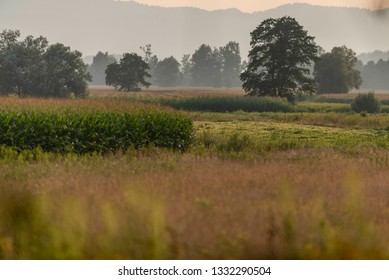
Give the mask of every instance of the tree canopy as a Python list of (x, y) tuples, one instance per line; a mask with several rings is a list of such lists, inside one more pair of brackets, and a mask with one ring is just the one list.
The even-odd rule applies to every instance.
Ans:
[(241, 86), (241, 82), (239, 78), (241, 67), (241, 62), (242, 64), (240, 53), (240, 47), (238, 42), (231, 41), (225, 46), (220, 48), (220, 52), (222, 56), (223, 62), (223, 85), (226, 87), (234, 87)]
[(119, 63), (115, 62), (107, 66), (106, 73), (106, 84), (110, 86), (114, 86), (116, 90), (123, 91), (140, 91), (142, 86), (149, 87), (150, 83), (145, 80), (151, 77), (149, 73), (149, 65), (138, 55), (134, 53), (125, 53), (121, 59)]
[(309, 76), (310, 72), (309, 67), (317, 57), (317, 47), (314, 41), (314, 37), (308, 36), (307, 33), (299, 23), (293, 18), (287, 16), (276, 19), (271, 18), (264, 21), (251, 33), (251, 49), (249, 53), (249, 61), (245, 70), (240, 76), (243, 83), (243, 87), (248, 95), (257, 96), (272, 96), (286, 98), (291, 102), (294, 102), (294, 95), (301, 93), (313, 93), (316, 88), (315, 81)]
[(191, 67), (192, 69), (191, 60), (191, 55), (189, 54), (184, 54), (181, 60), (181, 70), (180, 68), (181, 74), (181, 85), (186, 86), (190, 86), (191, 84)]
[(363, 82), (362, 87), (369, 89), (389, 89), (389, 59), (385, 61), (382, 58), (375, 63), (374, 61), (370, 61), (362, 67), (361, 71), (361, 75)]
[(202, 44), (195, 52), (192, 56), (190, 70), (192, 81), (192, 85), (197, 86), (228, 87), (239, 86), (241, 85), (239, 77), (241, 66), (240, 48), (238, 43), (231, 41), (226, 46), (212, 49), (209, 45)]
[(91, 84), (96, 85), (105, 85), (105, 71), (108, 65), (114, 62), (116, 62), (116, 58), (112, 55), (109, 55), (108, 52), (102, 53), (104, 52), (99, 51), (93, 58), (93, 62), (89, 67), (89, 71), (92, 77), (92, 81)]
[(0, 93), (4, 95), (15, 93), (21, 96), (54, 97), (68, 97), (71, 93), (78, 97), (86, 97), (87, 82), (91, 79), (86, 67), (82, 59), (82, 54), (77, 51), (71, 51), (70, 48), (58, 43), (50, 46), (47, 39), (43, 37), (34, 38), (33, 36), (26, 37), (23, 41), (19, 41), (20, 35), (20, 31), (4, 30), (0, 35)]
[(171, 57), (163, 59), (164, 60), (159, 61), (155, 69), (154, 73), (156, 81), (156, 84), (163, 87), (169, 87), (175, 86), (178, 84), (180, 77), (180, 70), (179, 68), (180, 64), (175, 58), (171, 56)]
[(192, 56), (191, 60), (192, 62), (191, 72), (192, 80), (192, 85), (199, 86), (213, 86), (214, 84), (215, 68), (214, 57), (212, 49), (209, 45), (202, 44), (195, 52)]
[(146, 81), (150, 83), (150, 85), (155, 85), (157, 81), (156, 80), (155, 74), (155, 70), (159, 61), (157, 55), (154, 55), (151, 48), (151, 44), (147, 44), (147, 45), (140, 47), (140, 48), (144, 55), (143, 56), (143, 60), (148, 64), (149, 68), (148, 72), (150, 76), (148, 77), (147, 77)]
[(334, 47), (330, 53), (324, 53), (316, 63), (314, 69), (315, 78), (318, 85), (318, 93), (347, 93), (353, 88), (359, 88), (362, 82), (360, 71), (356, 69), (357, 64), (357, 60), (355, 52), (345, 46), (340, 47)]

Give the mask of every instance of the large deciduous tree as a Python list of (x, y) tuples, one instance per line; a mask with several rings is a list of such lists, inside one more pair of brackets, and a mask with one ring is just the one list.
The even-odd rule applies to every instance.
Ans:
[(191, 69), (190, 67), (192, 82), (192, 86), (221, 87), (223, 83), (223, 56), (220, 49), (215, 48), (213, 49), (208, 45), (202, 44), (195, 52), (192, 56), (191, 61)]
[[(67, 97), (72, 93), (77, 97), (85, 98), (87, 86), (87, 81), (91, 80), (89, 72), (88, 73), (87, 68), (82, 59), (82, 54), (77, 51), (71, 51), (70, 47), (65, 46), (62, 44), (58, 43), (48, 47), (48, 48), (43, 56), (47, 76), (46, 83), (47, 93), (52, 94), (57, 97)], [(45, 94), (41, 95), (45, 97)]]
[(195, 52), (192, 56), (191, 60), (192, 62), (191, 72), (192, 80), (192, 86), (213, 86), (214, 66), (214, 58), (212, 48), (208, 45), (202, 44)]
[(20, 33), (18, 30), (4, 30), (0, 35), (0, 90), (3, 94), (16, 93), (20, 96), (25, 95), (36, 95), (43, 91), (46, 91), (44, 84), (46, 77), (44, 62), (42, 58), (48, 45), (47, 39), (42, 37), (36, 38), (36, 39), (29, 35), (24, 41), (19, 41)]
[(123, 91), (140, 91), (142, 86), (149, 87), (150, 83), (145, 80), (151, 77), (149, 73), (149, 65), (138, 55), (134, 53), (125, 53), (118, 64), (115, 62), (107, 66), (106, 73), (106, 85), (114, 86), (116, 90)]
[(271, 18), (264, 21), (251, 33), (251, 49), (249, 53), (249, 61), (245, 70), (240, 76), (243, 83), (243, 87), (247, 94), (253, 96), (270, 96), (286, 98), (289, 102), (294, 102), (295, 95), (301, 93), (313, 93), (316, 89), (315, 81), (309, 76), (310, 72), (309, 67), (317, 57), (317, 47), (314, 41), (314, 37), (309, 36), (300, 24), (294, 18), (286, 17), (275, 19)]
[(76, 51), (71, 51), (71, 49), (61, 44), (49, 45), (47, 39), (43, 37), (35, 38), (31, 36), (26, 37), (23, 41), (19, 41), (20, 31), (4, 30), (0, 35), (0, 92), (4, 95), (14, 93), (20, 96), (51, 97), (67, 97), (73, 94), (77, 97), (86, 97), (87, 81), (91, 80), (86, 66), (82, 60), (82, 56), (80, 52)]
[(355, 52), (345, 46), (340, 47), (334, 47), (330, 53), (324, 53), (316, 63), (314, 69), (315, 78), (318, 85), (318, 93), (347, 93), (353, 88), (359, 88), (362, 82), (360, 71), (356, 69), (358, 61)]

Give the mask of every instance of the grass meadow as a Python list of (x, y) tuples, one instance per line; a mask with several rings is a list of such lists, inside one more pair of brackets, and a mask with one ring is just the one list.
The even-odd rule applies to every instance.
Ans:
[[(162, 148), (153, 143), (139, 147), (131, 146), (107, 153), (95, 152), (85, 153), (44, 151), (41, 147), (19, 150), (9, 145), (0, 145), (0, 259), (389, 259), (389, 118), (385, 112), (378, 114), (357, 114), (351, 112), (345, 96), (331, 97), (331, 102), (313, 99), (299, 102), (286, 112), (280, 109), (244, 111), (247, 98), (231, 111), (224, 108), (237, 98), (245, 98), (240, 90), (188, 89), (153, 89), (140, 93), (114, 93), (108, 88), (92, 88), (88, 100), (72, 100), (0, 98), (0, 111), (15, 114), (26, 112), (48, 112), (60, 115), (70, 111), (74, 114), (114, 113), (119, 114), (152, 111), (162, 112), (191, 120), (193, 124), (192, 144), (185, 151)], [(223, 109), (197, 110), (196, 106), (205, 100), (220, 102)], [(189, 105), (185, 109), (174, 106), (184, 101)], [(286, 108), (284, 101), (274, 101), (279, 108)]]

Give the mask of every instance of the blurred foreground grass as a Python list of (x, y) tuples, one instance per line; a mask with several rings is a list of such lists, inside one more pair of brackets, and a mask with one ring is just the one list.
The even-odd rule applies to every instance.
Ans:
[(38, 160), (14, 159), (0, 159), (0, 259), (387, 259), (389, 255), (389, 225), (386, 221), (389, 214), (388, 154), (386, 150), (370, 150), (368, 155), (348, 155), (331, 148), (293, 149), (275, 152), (268, 158), (259, 158), (255, 161), (239, 160), (205, 156), (189, 153), (184, 155), (164, 150), (150, 148), (146, 150), (134, 150), (121, 155), (102, 156), (94, 155), (80, 157), (71, 155)]

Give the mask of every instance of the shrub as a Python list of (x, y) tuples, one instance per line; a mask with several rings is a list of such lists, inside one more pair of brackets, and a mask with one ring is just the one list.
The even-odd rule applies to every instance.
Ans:
[(379, 113), (380, 111), (380, 101), (375, 98), (374, 93), (370, 92), (367, 94), (360, 94), (355, 98), (351, 104), (351, 108), (354, 112), (359, 113), (364, 112), (364, 111), (368, 113)]
[(230, 152), (234, 152), (238, 153), (243, 151), (246, 149), (252, 149), (254, 145), (254, 143), (252, 139), (247, 135), (243, 134), (243, 135), (238, 134), (240, 133), (233, 133), (233, 134), (225, 139), (219, 144), (218, 149), (221, 151)]

